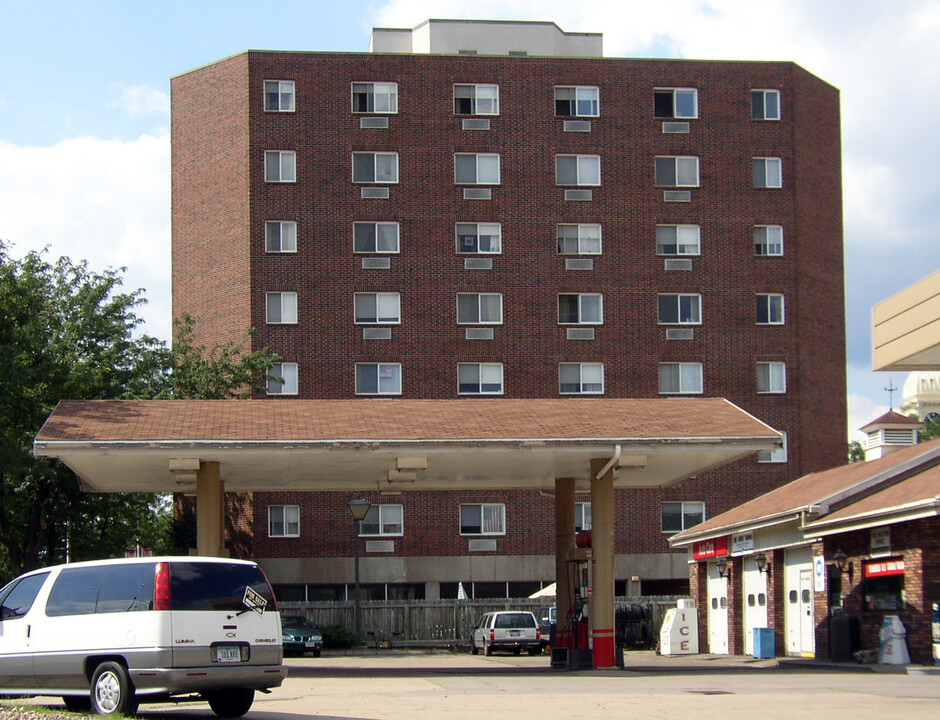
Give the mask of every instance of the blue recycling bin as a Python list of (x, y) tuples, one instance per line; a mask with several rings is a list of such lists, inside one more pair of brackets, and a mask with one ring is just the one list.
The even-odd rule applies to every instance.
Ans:
[(774, 640), (774, 628), (753, 628), (753, 656), (757, 659), (771, 659), (775, 657)]

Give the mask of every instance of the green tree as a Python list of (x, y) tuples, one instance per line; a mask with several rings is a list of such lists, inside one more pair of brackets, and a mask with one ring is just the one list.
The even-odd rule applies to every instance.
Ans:
[(848, 448), (848, 463), (865, 462), (865, 452), (863, 446), (857, 441), (850, 441)]
[[(928, 419), (924, 420), (924, 426), (918, 432), (918, 442), (925, 442), (940, 437), (940, 415), (936, 415), (928, 414)], [(916, 418), (916, 415), (911, 416)]]

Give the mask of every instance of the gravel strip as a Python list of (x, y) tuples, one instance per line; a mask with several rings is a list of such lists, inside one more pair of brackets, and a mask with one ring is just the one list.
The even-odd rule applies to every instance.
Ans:
[(58, 709), (48, 710), (44, 708), (41, 710), (27, 706), (13, 706), (6, 704), (0, 705), (0, 720), (76, 720), (76, 714), (60, 711)]

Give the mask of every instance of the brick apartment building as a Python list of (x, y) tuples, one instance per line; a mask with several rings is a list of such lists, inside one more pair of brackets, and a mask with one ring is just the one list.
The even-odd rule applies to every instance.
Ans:
[[(370, 53), (245, 52), (172, 79), (173, 314), (193, 314), (202, 343), (238, 340), (253, 326), (252, 348), (268, 347), (283, 358), (267, 388), (271, 403), (300, 398), (452, 398), (494, 395), (508, 398), (721, 396), (787, 434), (786, 449), (733, 464), (662, 490), (617, 490), (616, 593), (655, 594), (688, 591), (686, 554), (669, 551), (668, 536), (798, 477), (844, 463), (846, 418), (839, 91), (790, 62), (727, 62), (602, 58), (600, 35), (563, 33), (552, 23), (430, 21), (413, 30), (375, 30)], [(554, 578), (553, 497), (529, 491), (381, 493), (377, 486), (363, 531), (362, 578), (371, 598), (456, 597), (459, 582), (476, 597), (524, 596)], [(352, 528), (345, 493), (256, 493), (243, 499), (245, 550), (261, 562), (284, 599), (341, 599), (352, 580)], [(591, 522), (587, 494), (578, 508), (578, 526)]]

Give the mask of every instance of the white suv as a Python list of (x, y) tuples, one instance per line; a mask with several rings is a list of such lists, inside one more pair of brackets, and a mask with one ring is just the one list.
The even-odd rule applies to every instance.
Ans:
[(533, 613), (526, 611), (498, 611), (484, 614), (471, 631), (471, 651), (475, 656), (482, 649), (485, 655), (491, 655), (494, 650), (509, 650), (518, 655), (525, 648), (531, 656), (538, 654), (542, 651), (539, 626)]
[(0, 589), (0, 695), (60, 695), (70, 710), (93, 709), (100, 714), (133, 714), (140, 702), (154, 702), (189, 693), (205, 699), (217, 716), (239, 717), (250, 709), (255, 691), (280, 686), (286, 676), (282, 655), (280, 618), (270, 586), (256, 563), (216, 558), (168, 557), (78, 563), (47, 568), (25, 574)]

